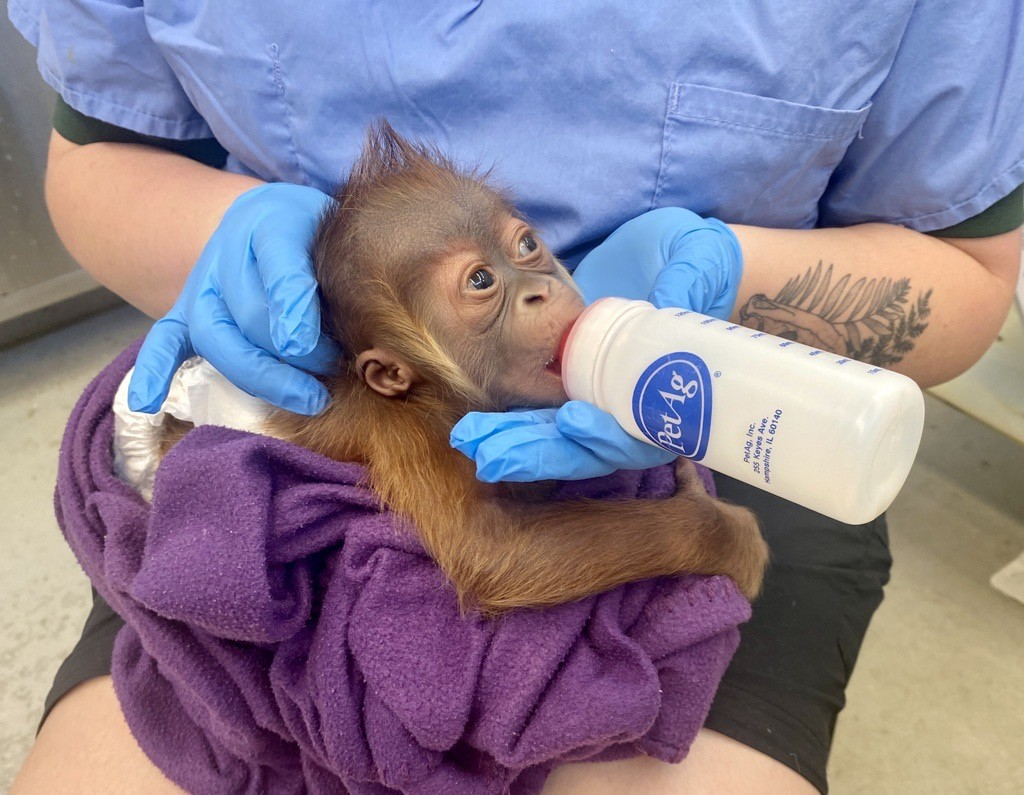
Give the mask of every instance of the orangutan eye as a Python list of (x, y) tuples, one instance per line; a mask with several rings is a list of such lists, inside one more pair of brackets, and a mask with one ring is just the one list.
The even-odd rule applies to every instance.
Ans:
[(469, 277), (469, 284), (472, 289), (477, 290), (485, 290), (494, 285), (495, 279), (493, 275), (489, 270), (483, 269), (478, 269)]
[(538, 249), (539, 244), (531, 234), (525, 234), (520, 240), (518, 246), (518, 252), (519, 256), (525, 258)]

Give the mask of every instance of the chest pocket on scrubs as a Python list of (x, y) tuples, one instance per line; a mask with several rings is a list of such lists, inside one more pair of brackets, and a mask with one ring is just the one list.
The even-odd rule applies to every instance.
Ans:
[(817, 206), (832, 173), (866, 119), (871, 104), (857, 110), (838, 110), (688, 83), (672, 85), (663, 136), (662, 160), (652, 206), (680, 206), (730, 221), (775, 227), (808, 228), (817, 221)]

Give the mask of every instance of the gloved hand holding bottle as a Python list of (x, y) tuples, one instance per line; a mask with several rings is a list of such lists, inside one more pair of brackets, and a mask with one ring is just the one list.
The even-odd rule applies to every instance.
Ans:
[(734, 306), (742, 277), (743, 261), (740, 243), (730, 227), (715, 218), (703, 218), (687, 209), (668, 207), (652, 210), (623, 224), (585, 258), (576, 269), (574, 276), (588, 304), (607, 296), (648, 301), (657, 307), (679, 307), (727, 320)]
[(172, 310), (154, 325), (140, 350), (129, 388), (129, 406), (136, 411), (156, 412), (166, 396), (171, 379), (183, 361), (193, 355), (203, 356), (220, 372), (245, 391), (288, 410), (304, 414), (317, 414), (329, 401), (327, 390), (311, 373), (328, 373), (338, 356), (337, 347), (320, 330), (320, 312), (309, 249), (319, 216), (330, 197), (314, 188), (284, 183), (269, 183), (244, 192), (232, 203), (204, 248)]
[[(587, 303), (609, 296), (648, 300), (657, 307), (674, 306), (728, 319), (735, 303), (742, 275), (742, 252), (738, 239), (724, 223), (678, 208), (664, 208), (651, 211), (622, 225), (580, 263), (574, 274)], [(478, 478), (487, 482), (555, 479), (570, 480), (601, 476), (620, 469), (645, 469), (672, 461), (674, 454), (639, 441), (625, 432), (609, 414), (584, 401), (570, 401), (558, 409), (502, 413), (471, 413), (455, 425), (451, 436), (452, 446), (476, 461)]]

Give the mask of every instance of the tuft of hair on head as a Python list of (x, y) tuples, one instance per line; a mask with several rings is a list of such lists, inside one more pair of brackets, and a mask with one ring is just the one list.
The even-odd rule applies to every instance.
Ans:
[(350, 175), (336, 197), (341, 210), (353, 207), (372, 212), (400, 211), (408, 202), (418, 202), (424, 193), (435, 191), (453, 195), (468, 181), (481, 181), (475, 169), (462, 170), (434, 144), (410, 141), (399, 135), (385, 118), (380, 118), (368, 128), (361, 155), (356, 162)]
[(346, 353), (347, 361), (370, 346), (385, 346), (404, 355), (437, 386), (463, 402), (479, 402), (483, 395), (433, 337), (420, 319), (422, 303), (434, 295), (426, 286), (435, 266), (453, 241), (480, 227), (481, 213), (513, 212), (507, 197), (489, 184), (477, 169), (462, 169), (434, 145), (406, 140), (383, 117), (369, 127), (363, 149), (350, 174), (320, 218), (311, 251), (315, 275), (320, 287), (325, 326)]

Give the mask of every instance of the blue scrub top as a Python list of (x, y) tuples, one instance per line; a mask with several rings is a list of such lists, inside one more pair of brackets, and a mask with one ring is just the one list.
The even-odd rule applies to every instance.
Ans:
[(491, 166), (498, 182), (512, 188), (520, 207), (571, 264), (623, 222), (657, 206), (679, 206), (735, 223), (794, 228), (885, 221), (924, 231), (945, 228), (981, 212), (1024, 181), (1024, 0), (841, 0), (727, 0), (609, 3), (526, 0), (515, 2), (281, 2), (277, 0), (8, 0), (11, 19), (38, 51), (40, 72), (68, 104), (87, 115), (149, 135), (181, 139), (215, 136), (229, 153), (229, 170), (331, 190), (351, 167), (369, 121), (384, 114), (402, 134), (432, 140), (458, 160)]

